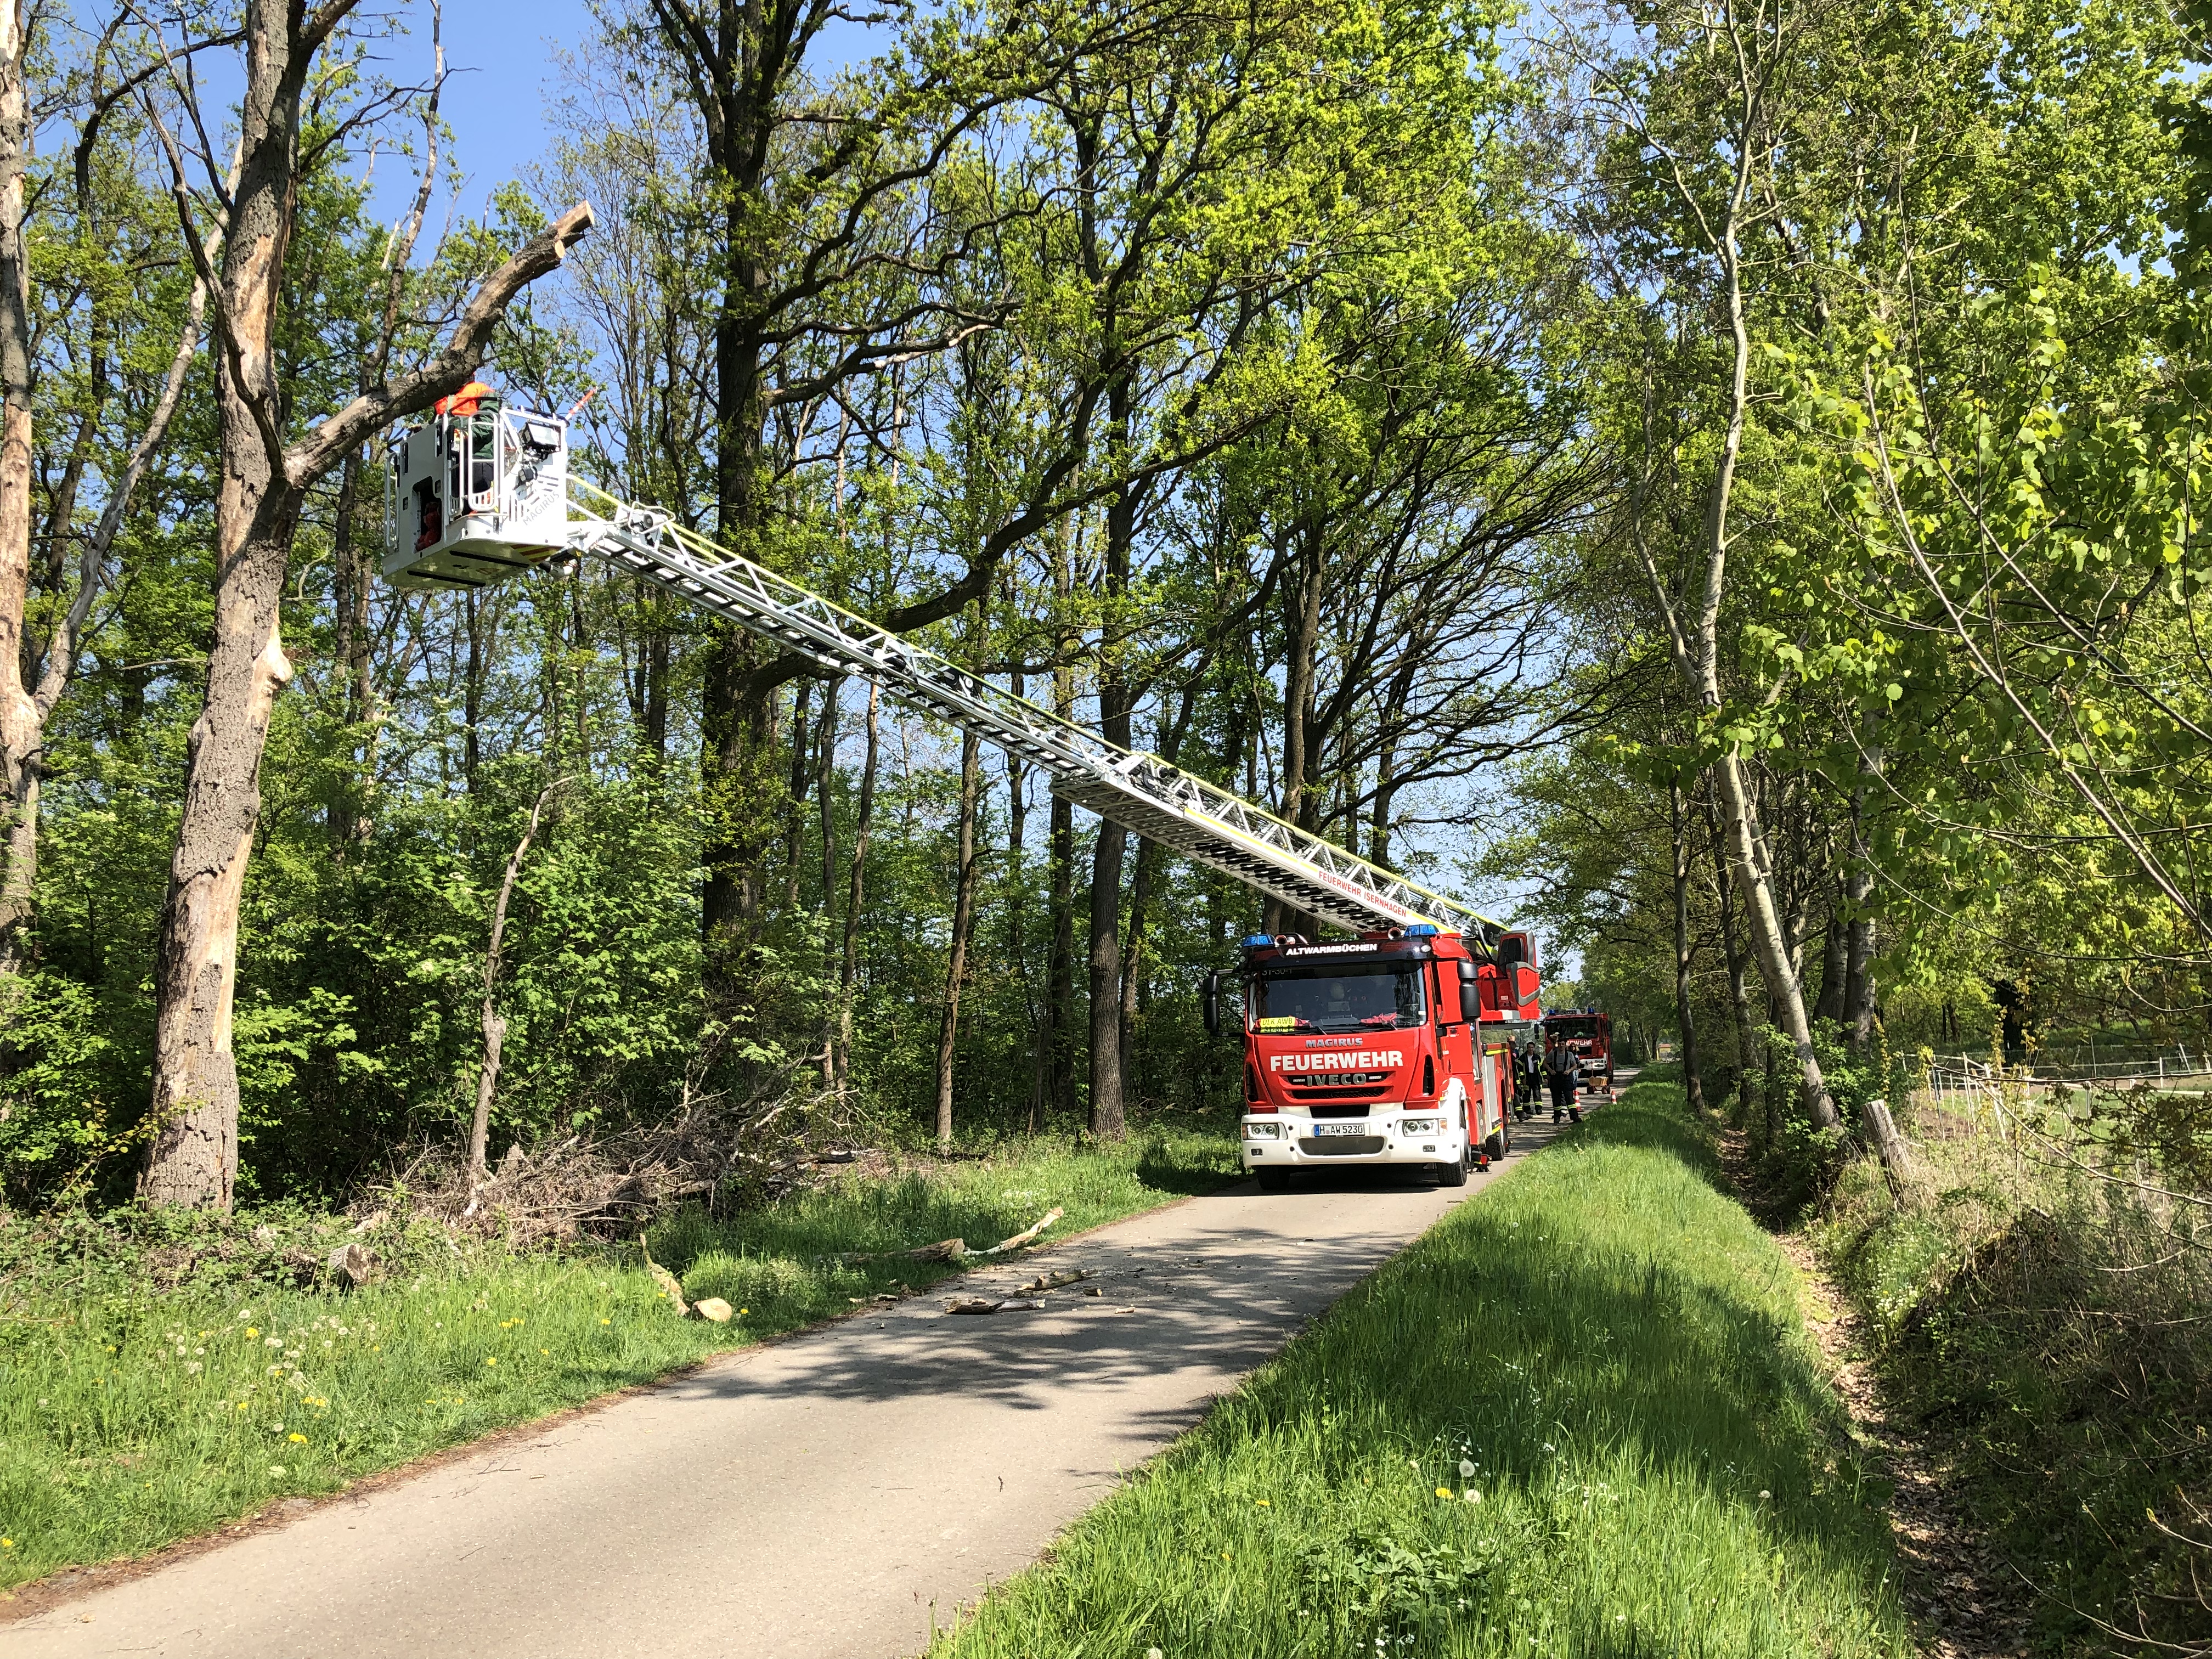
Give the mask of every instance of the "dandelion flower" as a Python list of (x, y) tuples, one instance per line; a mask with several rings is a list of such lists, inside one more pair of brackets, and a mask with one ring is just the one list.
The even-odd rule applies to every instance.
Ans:
[(741, 1308), (738, 1310), (740, 1316), (744, 1316), (749, 1313), (749, 1309), (744, 1308)]
[(1256, 1506), (1265, 1507), (1271, 1506), (1271, 1501), (1264, 1498), (1255, 1500)]
[(496, 1357), (487, 1357), (484, 1362), (487, 1366), (495, 1366), (497, 1362)]
[(1482, 1495), (1479, 1489), (1468, 1487), (1463, 1494), (1465, 1501), (1471, 1504), (1479, 1504), (1482, 1502)]
[(1470, 1477), (1475, 1473), (1475, 1465), (1470, 1461), (1463, 1458), (1460, 1461), (1458, 1468), (1460, 1474), (1463, 1479)]
[(1763, 1489), (1758, 1493), (1759, 1499), (1762, 1502), (1771, 1501), (1771, 1494), (1769, 1490)]
[(604, 1326), (610, 1325), (611, 1321), (608, 1318), (603, 1317), (598, 1322)]
[(250, 1339), (259, 1337), (260, 1333), (258, 1328), (248, 1326), (244, 1334)]
[(289, 1441), (295, 1443), (303, 1444), (307, 1443), (307, 1437), (303, 1434), (295, 1431), (291, 1433), (287, 1437)]
[(0, 1537), (0, 1548), (7, 1548), (11, 1549), (15, 1547), (13, 1539)]
[(1449, 1498), (1451, 1495), (1449, 1488), (1440, 1486), (1435, 1489), (1436, 1495), (1439, 1498)]
[(550, 1357), (550, 1350), (542, 1346), (540, 1350), (541, 1356), (545, 1356)]

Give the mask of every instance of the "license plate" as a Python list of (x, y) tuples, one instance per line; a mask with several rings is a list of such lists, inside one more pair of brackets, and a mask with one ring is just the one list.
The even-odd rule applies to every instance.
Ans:
[(1316, 1136), (1360, 1136), (1368, 1133), (1364, 1122), (1351, 1121), (1322, 1122), (1315, 1125)]

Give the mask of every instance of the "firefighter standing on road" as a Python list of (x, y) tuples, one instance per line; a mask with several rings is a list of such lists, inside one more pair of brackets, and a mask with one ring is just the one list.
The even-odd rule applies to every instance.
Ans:
[(1515, 1071), (1517, 1115), (1524, 1122), (1531, 1117), (1541, 1095), (1543, 1081), (1543, 1063), (1540, 1045), (1534, 1042), (1524, 1042), (1516, 1056)]
[(1547, 1059), (1547, 1075), (1550, 1085), (1553, 1122), (1558, 1124), (1565, 1115), (1578, 1123), (1581, 1120), (1578, 1101), (1580, 1074), (1579, 1055), (1563, 1041), (1555, 1041)]

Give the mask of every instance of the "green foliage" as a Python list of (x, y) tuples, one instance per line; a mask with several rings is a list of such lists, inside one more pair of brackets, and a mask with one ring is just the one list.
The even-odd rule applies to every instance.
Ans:
[(1773, 1243), (1717, 1186), (1713, 1152), (1671, 1083), (1651, 1078), (1446, 1221), (1355, 1291), (1164, 1458), (1077, 1524), (1048, 1561), (1000, 1588), (933, 1651), (954, 1659), (1085, 1650), (1246, 1656), (1391, 1651), (1459, 1655), (1905, 1655), (1911, 1650), (1890, 1579), (1893, 1563), (1879, 1499), (1802, 1330), (1797, 1276)]

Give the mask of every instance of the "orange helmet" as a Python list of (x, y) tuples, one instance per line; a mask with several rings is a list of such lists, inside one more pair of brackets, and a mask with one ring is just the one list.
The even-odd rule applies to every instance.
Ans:
[(434, 406), (434, 413), (441, 416), (453, 415), (465, 416), (477, 414), (481, 401), (495, 398), (496, 394), (491, 386), (479, 380), (472, 380), (447, 398), (440, 399)]

